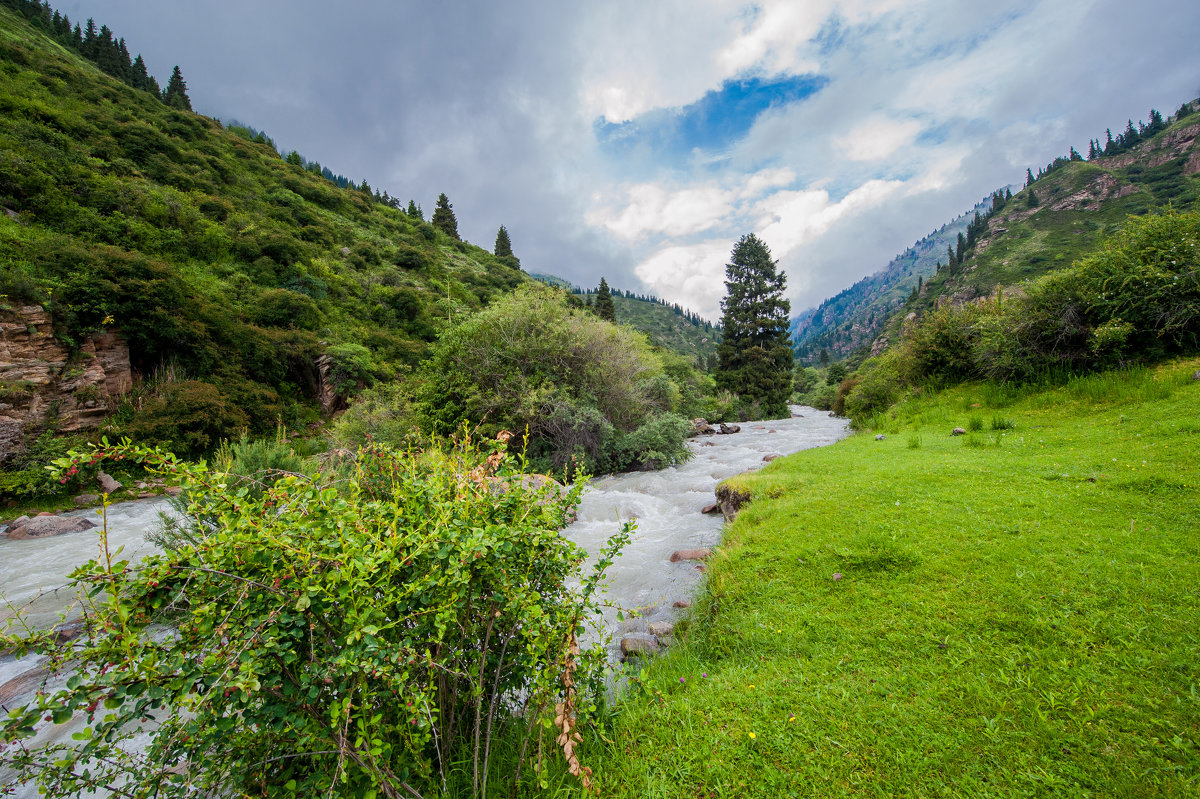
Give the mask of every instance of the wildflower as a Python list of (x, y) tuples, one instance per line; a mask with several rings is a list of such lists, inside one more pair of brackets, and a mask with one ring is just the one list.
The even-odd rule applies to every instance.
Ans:
[(756, 734), (752, 731), (748, 733), (748, 735), (749, 739), (753, 740), (756, 738)]

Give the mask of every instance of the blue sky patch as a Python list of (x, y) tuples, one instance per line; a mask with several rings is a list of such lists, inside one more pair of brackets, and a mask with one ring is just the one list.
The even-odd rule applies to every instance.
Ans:
[(829, 82), (822, 76), (808, 75), (773, 79), (752, 78), (725, 82), (719, 90), (710, 91), (694, 103), (682, 107), (655, 109), (624, 123), (610, 123), (600, 117), (593, 126), (601, 149), (608, 155), (623, 159), (649, 157), (664, 165), (679, 166), (695, 160), (698, 150), (702, 157), (718, 155), (745, 136), (759, 116), (767, 110), (799, 101), (814, 94)]

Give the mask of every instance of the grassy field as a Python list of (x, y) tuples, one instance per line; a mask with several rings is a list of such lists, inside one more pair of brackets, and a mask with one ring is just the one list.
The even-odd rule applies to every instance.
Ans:
[(597, 771), (603, 795), (639, 797), (806, 796), (1194, 796), (1200, 792), (1200, 383), (1191, 380), (1200, 358), (1158, 368), (1083, 378), (1059, 387), (1023, 390), (976, 385), (906, 402), (882, 423), (885, 441), (863, 433), (832, 447), (793, 455), (741, 480), (756, 498), (727, 530), (724, 547), (712, 558), (706, 592), (673, 649), (644, 670), (599, 740), (585, 741), (583, 759)]

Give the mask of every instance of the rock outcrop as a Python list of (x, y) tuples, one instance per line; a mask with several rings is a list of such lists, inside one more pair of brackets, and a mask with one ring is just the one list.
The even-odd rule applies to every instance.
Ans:
[(90, 337), (73, 353), (52, 335), (52, 318), (41, 306), (0, 307), (0, 461), (19, 452), (28, 437), (35, 436), (52, 422), (61, 432), (76, 432), (97, 427), (107, 414), (109, 399), (128, 392), (133, 380), (128, 345), (119, 333), (110, 330)]

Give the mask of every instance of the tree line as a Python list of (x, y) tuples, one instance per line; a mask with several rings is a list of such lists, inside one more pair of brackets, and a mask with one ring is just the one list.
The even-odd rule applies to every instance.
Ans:
[(157, 81), (150, 73), (141, 54), (132, 58), (124, 38), (116, 36), (108, 26), (102, 24), (98, 29), (93, 19), (89, 17), (84, 25), (72, 24), (68, 16), (52, 8), (48, 2), (33, 0), (0, 0), (3, 5), (23, 15), (31, 25), (45, 32), (59, 43), (93, 63), (102, 71), (134, 88), (152, 93), (169, 107), (181, 110), (193, 110), (180, 67), (176, 65), (165, 89), (161, 89)]

